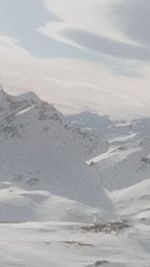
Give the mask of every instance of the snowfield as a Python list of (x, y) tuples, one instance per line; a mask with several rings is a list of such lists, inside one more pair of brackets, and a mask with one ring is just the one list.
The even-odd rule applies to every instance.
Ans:
[(148, 267), (150, 263), (149, 252), (150, 248), (149, 243), (150, 234), (148, 230), (148, 226), (138, 225), (129, 230), (118, 235), (114, 233), (109, 234), (103, 233), (87, 232), (82, 230), (80, 224), (73, 224), (53, 222), (54, 223), (37, 223), (12, 224), (1, 224), (0, 231), (1, 239), (0, 243), (2, 247), (0, 253), (1, 266), (18, 266), (39, 267), (43, 266), (50, 267), (67, 267), (71, 266), (75, 267), (90, 266), (94, 267), (96, 266), (123, 267), (127, 266), (132, 267)]
[(65, 117), (51, 105), (42, 101), (32, 92), (18, 96), (12, 96), (1, 90), (0, 95), (0, 219), (0, 267), (97, 267), (101, 266), (112, 267), (150, 267), (150, 181), (149, 177), (150, 169), (150, 143), (149, 138), (150, 120), (144, 119), (129, 122), (111, 122), (107, 116), (103, 117), (94, 114), (84, 113)]

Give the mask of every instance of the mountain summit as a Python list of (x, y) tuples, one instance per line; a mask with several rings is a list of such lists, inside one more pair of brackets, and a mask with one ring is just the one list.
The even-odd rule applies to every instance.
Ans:
[[(75, 206), (83, 205), (91, 207), (86, 212), (92, 222), (95, 212), (101, 221), (105, 220), (109, 218), (114, 218), (114, 212), (112, 203), (106, 195), (97, 176), (90, 169), (86, 164), (83, 154), (83, 149), (80, 135), (70, 126), (66, 124), (63, 115), (51, 105), (42, 101), (33, 93), (27, 93), (20, 96), (11, 96), (2, 91), (0, 93), (0, 151), (1, 149), (0, 159), (1, 173), (0, 178), (1, 186), (5, 185), (9, 182), (11, 187), (17, 186), (21, 190), (29, 191), (27, 195), (32, 191), (40, 191), (51, 194), (63, 199), (67, 200)], [(52, 204), (48, 197), (43, 197), (43, 201), (39, 201), (43, 208), (49, 204), (49, 210)], [(86, 215), (81, 212), (80, 216), (82, 221)]]

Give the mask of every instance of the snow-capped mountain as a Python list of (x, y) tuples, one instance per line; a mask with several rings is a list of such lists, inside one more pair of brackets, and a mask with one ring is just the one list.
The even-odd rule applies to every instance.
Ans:
[[(0, 266), (40, 267), (43, 263), (45, 267), (97, 267), (101, 266), (126, 267), (149, 267), (150, 261), (149, 255), (150, 251), (150, 232), (149, 228), (150, 216), (149, 211), (150, 207), (149, 200), (150, 144), (149, 139), (150, 119), (143, 119), (129, 122), (121, 121), (112, 121), (106, 116), (102, 117), (88, 112), (69, 116), (64, 116), (52, 105), (42, 101), (32, 92), (17, 96), (11, 96), (1, 89), (0, 94), (0, 219), (1, 244), (4, 248), (0, 253)], [(10, 245), (13, 239), (14, 246)], [(6, 257), (7, 253), (11, 257)]]
[[(109, 218), (112, 221), (115, 217), (115, 210), (110, 200), (102, 187), (97, 175), (92, 172), (85, 162), (85, 158), (86, 150), (90, 149), (92, 141), (88, 135), (84, 138), (84, 134), (65, 122), (64, 116), (51, 105), (42, 101), (33, 93), (29, 93), (19, 96), (10, 96), (2, 90), (0, 94), (0, 152), (1, 150), (0, 159), (1, 172), (0, 179), (2, 188), (1, 192), (2, 198), (2, 205), (0, 201), (1, 216), (0, 214), (0, 221), (43, 220), (58, 218), (76, 221), (91, 221), (96, 217), (102, 221)], [(8, 206), (8, 218), (4, 210)], [(19, 211), (23, 209), (23, 214)]]
[(93, 165), (101, 180), (104, 186), (111, 190), (118, 189), (122, 189), (126, 187), (134, 185), (139, 182), (143, 181), (145, 179), (149, 178), (150, 168), (149, 160), (150, 144), (149, 139), (146, 137), (141, 138), (133, 133), (123, 137), (113, 139), (110, 143), (110, 146), (107, 151), (88, 161), (88, 164)]
[(97, 173), (99, 178), (104, 186), (105, 187), (110, 190), (118, 189), (122, 189), (126, 187), (131, 186), (148, 178), (149, 178), (150, 168), (150, 143), (149, 139), (150, 129), (150, 119), (141, 119), (128, 122), (122, 121), (113, 121), (109, 120), (107, 116), (101, 117), (95, 114), (89, 114), (85, 112), (77, 115), (69, 116), (69, 120), (75, 122), (80, 121), (80, 127), (90, 127), (91, 131), (94, 131), (98, 145), (94, 150), (92, 154), (94, 156), (89, 155), (86, 158), (86, 163)]

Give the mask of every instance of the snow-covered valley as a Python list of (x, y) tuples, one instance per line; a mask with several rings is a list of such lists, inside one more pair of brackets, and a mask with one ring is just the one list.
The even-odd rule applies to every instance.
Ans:
[(129, 122), (121, 121), (112, 121), (106, 116), (101, 117), (95, 114), (85, 112), (76, 115), (64, 116), (54, 106), (42, 101), (32, 92), (17, 96), (9, 95), (1, 89), (0, 94), (0, 220), (0, 267), (42, 267), (97, 267), (101, 266), (112, 267), (150, 267), (150, 261), (150, 142), (149, 138), (150, 130), (150, 119), (141, 119)]

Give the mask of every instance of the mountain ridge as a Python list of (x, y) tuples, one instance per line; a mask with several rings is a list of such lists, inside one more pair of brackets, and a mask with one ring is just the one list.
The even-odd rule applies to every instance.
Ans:
[[(1, 175), (0, 179), (1, 183), (10, 182), (10, 187), (14, 185), (25, 190), (47, 190), (55, 195), (69, 199), (94, 208), (99, 212), (102, 221), (108, 218), (113, 219), (115, 215), (115, 211), (111, 202), (107, 196), (97, 176), (86, 164), (84, 158), (84, 142), (79, 133), (72, 128), (72, 126), (67, 125), (62, 114), (56, 110), (53, 106), (41, 100), (31, 93), (20, 96), (10, 96), (1, 90), (1, 94), (4, 98), (2, 116), (0, 113), (0, 131), (1, 135), (0, 142), (0, 150), (4, 152), (0, 156)], [(93, 220), (91, 215), (91, 221)], [(1, 99), (0, 104), (1, 107)]]

